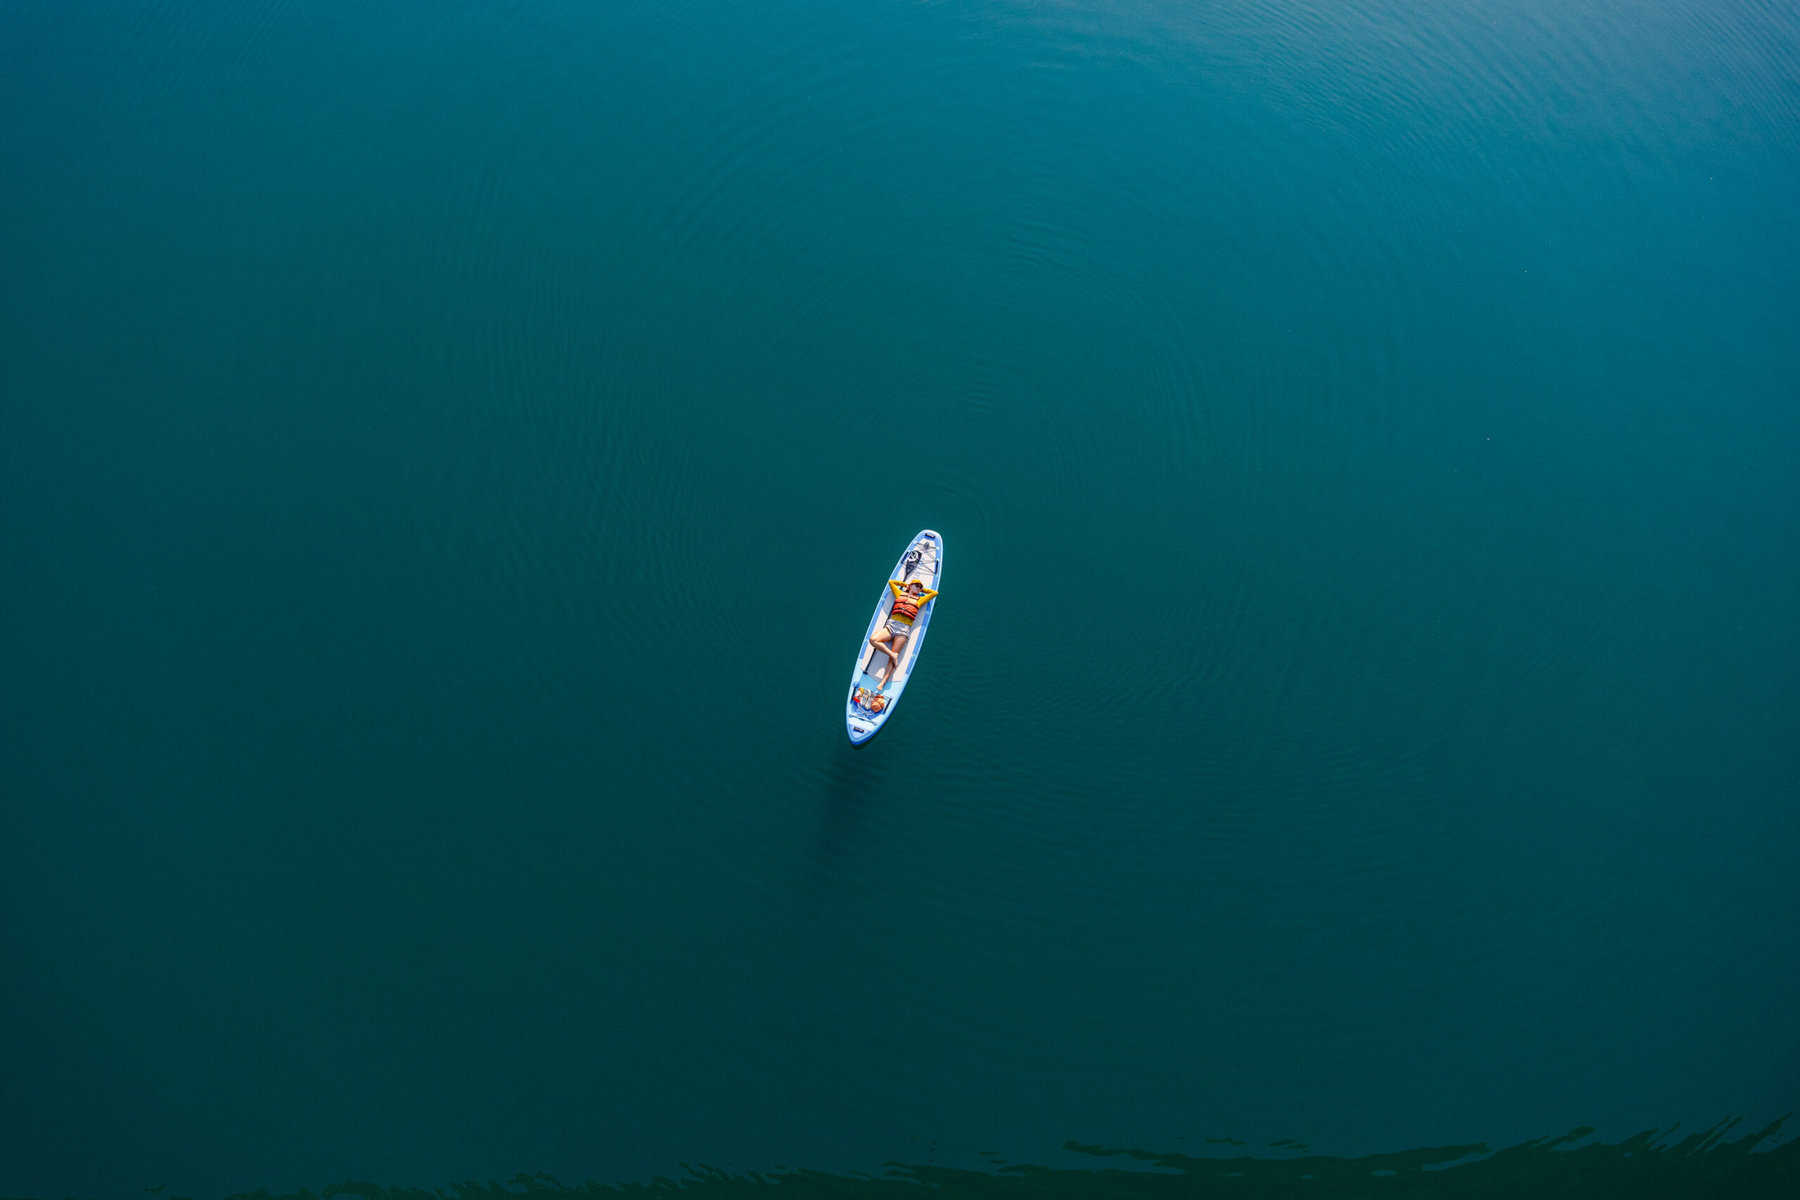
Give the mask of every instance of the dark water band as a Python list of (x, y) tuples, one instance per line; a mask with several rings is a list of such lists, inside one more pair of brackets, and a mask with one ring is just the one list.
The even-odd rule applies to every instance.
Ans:
[[(1207, 1138), (1208, 1154), (1194, 1155), (1065, 1143), (1066, 1151), (1120, 1162), (1091, 1168), (1057, 1168), (1015, 1164), (980, 1170), (891, 1161), (877, 1174), (836, 1173), (792, 1168), (737, 1174), (698, 1164), (683, 1164), (684, 1175), (630, 1183), (569, 1185), (543, 1173), (435, 1189), (344, 1183), (278, 1196), (262, 1190), (235, 1194), (226, 1200), (565, 1200), (586, 1197), (680, 1194), (714, 1200), (741, 1196), (943, 1198), (1137, 1197), (1146, 1200), (1203, 1197), (1411, 1198), (1416, 1197), (1731, 1197), (1737, 1200), (1800, 1195), (1800, 1141), (1781, 1137), (1785, 1118), (1733, 1139), (1735, 1119), (1683, 1136), (1675, 1129), (1646, 1131), (1612, 1144), (1593, 1140), (1588, 1127), (1495, 1150), (1485, 1144), (1440, 1146), (1354, 1157), (1310, 1155), (1303, 1143), (1287, 1141), (1270, 1144), (1276, 1154), (1251, 1154), (1248, 1145), (1229, 1138)], [(172, 1194), (162, 1200), (193, 1200)]]

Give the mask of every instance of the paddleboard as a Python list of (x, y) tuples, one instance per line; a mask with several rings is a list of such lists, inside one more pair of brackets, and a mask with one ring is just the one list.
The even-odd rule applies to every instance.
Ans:
[[(846, 728), (851, 743), (860, 745), (874, 736), (891, 716), (908, 682), (935, 608), (935, 598), (923, 604), (900, 650), (891, 678), (887, 678), (888, 655), (871, 644), (870, 638), (889, 623), (894, 601), (892, 590), (884, 579), (880, 595), (858, 651), (846, 704)], [(888, 578), (906, 585), (917, 579), (927, 592), (939, 590), (943, 557), (943, 539), (936, 531), (927, 529), (914, 536)], [(899, 638), (896, 634), (887, 641), (891, 647)]]

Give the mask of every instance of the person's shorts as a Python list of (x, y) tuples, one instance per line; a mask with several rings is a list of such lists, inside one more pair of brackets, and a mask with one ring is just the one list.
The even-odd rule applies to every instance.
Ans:
[(914, 624), (895, 618), (891, 618), (886, 622), (886, 627), (890, 634), (900, 637), (908, 637), (913, 632)]

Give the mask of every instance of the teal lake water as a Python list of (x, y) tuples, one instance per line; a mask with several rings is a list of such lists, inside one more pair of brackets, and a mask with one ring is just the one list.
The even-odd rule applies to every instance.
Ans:
[[(0, 1195), (207, 1196), (363, 1179), (422, 1187), (543, 1170), (565, 1180), (640, 1180), (697, 1161), (732, 1170), (1067, 1162), (1073, 1142), (1199, 1153), (1210, 1136), (1344, 1154), (1777, 1118), (1800, 1099), (1800, 555), (1800, 16), (1764, 0), (834, 2), (18, 0), (0, 36), (0, 561), (6, 565), (0, 731)], [(907, 698), (875, 742), (852, 750), (841, 717), (853, 655), (889, 565), (923, 526), (946, 536), (944, 588)]]

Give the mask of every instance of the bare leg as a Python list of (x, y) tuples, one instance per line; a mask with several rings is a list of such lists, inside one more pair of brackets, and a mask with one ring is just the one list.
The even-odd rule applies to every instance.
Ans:
[(886, 678), (883, 682), (884, 687), (892, 681), (893, 675), (897, 672), (901, 655), (908, 640), (907, 636), (895, 636), (893, 640), (893, 648), (888, 651), (891, 661)]
[[(890, 661), (886, 666), (886, 673), (890, 675), (897, 660), (894, 653), (886, 644), (891, 638), (893, 634), (885, 628), (880, 628), (867, 639), (873, 647), (887, 656)], [(877, 676), (876, 664), (872, 657), (866, 672), (872, 676)], [(881, 678), (877, 686), (883, 686), (886, 678)]]

